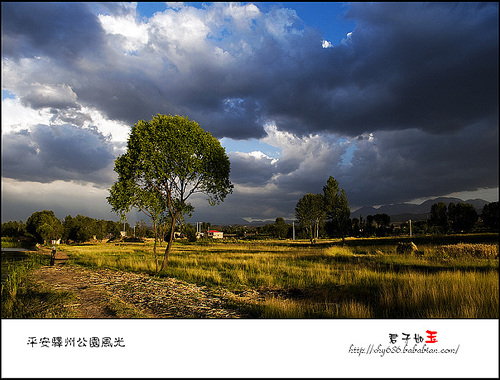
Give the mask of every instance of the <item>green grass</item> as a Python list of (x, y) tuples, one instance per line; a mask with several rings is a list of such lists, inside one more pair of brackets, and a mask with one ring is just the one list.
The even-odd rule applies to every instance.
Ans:
[(15, 255), (2, 253), (2, 274), (1, 297), (2, 302), (1, 315), (2, 318), (71, 318), (76, 316), (74, 309), (66, 306), (76, 301), (76, 294), (66, 291), (52, 291), (49, 286), (41, 286), (35, 283), (30, 275), (32, 271), (43, 265), (47, 265), (49, 260), (47, 256), (40, 255), (35, 253), (16, 253)]
[(19, 248), (34, 249), (35, 245), (36, 244), (30, 241), (22, 241), (19, 239), (11, 237), (1, 237), (1, 247), (4, 248)]
[[(417, 255), (400, 255), (396, 253), (397, 241), (389, 239), (371, 240), (371, 246), (363, 238), (357, 246), (353, 238), (343, 247), (332, 243), (312, 245), (305, 242), (267, 241), (252, 241), (175, 243), (166, 270), (162, 275), (218, 289), (223, 288), (235, 293), (253, 288), (265, 295), (260, 299), (245, 299), (235, 296), (231, 302), (254, 317), (275, 318), (499, 318), (498, 281), (498, 244), (477, 242), (449, 244), (452, 239), (441, 241), (423, 240)], [(113, 244), (62, 246), (74, 263), (95, 267), (108, 267), (122, 270), (155, 274), (155, 266), (151, 243), (117, 246)], [(158, 251), (161, 256), (165, 247), (160, 247)]]

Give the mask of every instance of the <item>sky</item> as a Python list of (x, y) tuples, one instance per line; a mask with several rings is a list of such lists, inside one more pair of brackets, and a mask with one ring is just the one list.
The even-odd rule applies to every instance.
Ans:
[[(421, 201), (441, 196), (498, 201), (498, 52), (499, 20), (498, 3), (95, 3), (38, 3), (2, 2), (2, 137), (1, 144), (2, 200), (1, 221), (26, 220), (34, 211), (53, 210), (58, 218), (80, 214), (99, 219), (120, 220), (105, 200), (115, 179), (114, 160), (125, 151), (129, 131), (135, 122), (159, 114), (186, 115), (222, 142), (230, 161), (233, 192), (218, 206), (210, 206), (202, 194), (189, 198), (196, 210), (189, 223), (204, 221), (214, 224), (243, 224), (253, 221), (274, 221), (278, 216), (292, 221), (296, 204), (305, 193), (320, 193), (331, 175), (346, 192), (351, 210), (365, 206)], [(126, 216), (131, 224), (148, 217), (132, 212)]]

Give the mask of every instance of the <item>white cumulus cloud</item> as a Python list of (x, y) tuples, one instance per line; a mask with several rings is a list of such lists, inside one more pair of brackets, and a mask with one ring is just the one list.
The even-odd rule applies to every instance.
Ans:
[(322, 47), (326, 49), (326, 48), (330, 48), (334, 46), (333, 45), (330, 41), (324, 40), (322, 42)]

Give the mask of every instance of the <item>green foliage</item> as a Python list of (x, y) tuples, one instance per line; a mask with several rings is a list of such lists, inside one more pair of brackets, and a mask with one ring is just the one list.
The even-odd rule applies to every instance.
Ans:
[(39, 243), (47, 242), (51, 240), (56, 240), (62, 237), (63, 231), (63, 227), (61, 222), (55, 215), (53, 211), (43, 210), (45, 211), (41, 211), (35, 212), (27, 219), (26, 224), (26, 231), (32, 235)]
[(295, 208), (295, 215), (301, 227), (307, 231), (312, 242), (314, 237), (314, 229), (317, 235), (319, 230), (326, 223), (326, 227), (330, 235), (336, 234), (344, 239), (350, 232), (351, 228), (350, 209), (348, 204), (348, 200), (344, 190), (339, 188), (339, 184), (331, 175), (323, 189), (323, 194), (307, 194), (300, 199)]
[(481, 217), (485, 226), (489, 229), (493, 231), (498, 231), (499, 229), (500, 214), (499, 209), (499, 202), (491, 202), (493, 203), (486, 204), (483, 208), (482, 212)]
[(64, 307), (64, 304), (75, 301), (76, 297), (74, 293), (63, 291), (52, 291), (46, 286), (41, 286), (34, 281), (31, 277), (32, 271), (43, 265), (47, 265), (48, 258), (43, 255), (28, 253), (25, 254), (17, 253), (13, 256), (2, 253), (2, 275), (7, 275), (5, 279), (2, 276), (1, 297), (2, 305), (1, 318), (69, 318), (77, 316), (73, 311)]
[(447, 209), (446, 203), (442, 202), (431, 205), (431, 212), (429, 220), (429, 223), (439, 228), (441, 232), (445, 233), (448, 229), (449, 225)]
[(97, 230), (98, 236), (97, 234), (98, 239), (111, 238), (115, 238), (120, 237), (120, 223), (118, 222), (113, 221), (109, 220), (97, 220), (97, 224), (98, 232)]
[(333, 228), (333, 230), (338, 232), (343, 239), (348, 233), (351, 227), (350, 210), (347, 197), (344, 190), (339, 188), (339, 184), (331, 175), (328, 179), (326, 184), (323, 188), (323, 192), (326, 214), (326, 218)]
[(194, 208), (187, 201), (192, 194), (201, 193), (206, 195), (210, 204), (214, 205), (222, 201), (232, 190), (233, 186), (229, 180), (230, 163), (224, 149), (216, 138), (204, 130), (195, 122), (185, 117), (159, 114), (148, 122), (141, 120), (133, 126), (127, 145), (127, 152), (115, 161), (115, 169), (119, 177), (117, 182), (112, 186), (108, 200), (115, 212), (123, 214), (133, 208), (137, 208), (150, 216), (155, 224), (166, 214), (171, 220), (169, 242), (165, 252), (162, 269), (166, 267), (176, 222), (186, 214), (191, 215)]
[(471, 231), (474, 225), (478, 219), (478, 215), (475, 210), (473, 205), (459, 202), (455, 205), (454, 203), (450, 203), (448, 207), (448, 216), (452, 228), (456, 233), (463, 232), (467, 232)]
[(191, 224), (184, 224), (182, 227), (182, 231), (185, 235), (189, 242), (196, 242), (197, 238), (196, 233), (196, 228)]
[(84, 242), (89, 240), (93, 238), (97, 233), (97, 227), (95, 219), (82, 215), (78, 215), (74, 218), (68, 215), (63, 222), (64, 236), (65, 240), (72, 240), (76, 242)]
[(288, 225), (287, 225), (282, 217), (277, 217), (274, 226), (274, 236), (278, 238), (282, 238), (286, 237), (288, 230)]
[(438, 229), (438, 232), (445, 233), (449, 232), (450, 230), (456, 233), (469, 232), (471, 231), (478, 220), (479, 217), (473, 205), (471, 204), (460, 202), (456, 204), (450, 203), (447, 207), (444, 201), (431, 205), (431, 211), (429, 220), (429, 224)]
[(301, 198), (298, 202), (295, 208), (295, 215), (301, 227), (307, 230), (309, 235), (312, 242), (314, 238), (314, 229), (316, 224), (323, 223), (325, 218), (325, 214), (324, 199), (321, 194), (314, 194), (308, 193)]
[(24, 236), (25, 232), (26, 234), (26, 229), (25, 225), (22, 221), (16, 222), (18, 221), (7, 221), (9, 222), (2, 223), (1, 226), (1, 236), (4, 237), (19, 237)]
[(75, 217), (69, 215), (64, 219), (63, 226), (63, 239), (66, 241), (72, 241), (82, 243), (94, 238), (101, 240), (105, 238), (116, 237), (120, 237), (120, 223), (118, 222), (102, 220), (103, 219), (97, 220), (87, 216), (79, 215)]
[(140, 223), (139, 221), (136, 222), (136, 226), (134, 227), (135, 235), (136, 237), (145, 238), (147, 235), (148, 230), (147, 225), (144, 220), (141, 219)]

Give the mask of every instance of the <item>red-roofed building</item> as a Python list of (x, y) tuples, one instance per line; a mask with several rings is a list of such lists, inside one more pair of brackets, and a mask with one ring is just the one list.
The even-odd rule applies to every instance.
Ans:
[(208, 230), (206, 234), (207, 237), (215, 239), (223, 239), (223, 232), (222, 232), (215, 230)]

